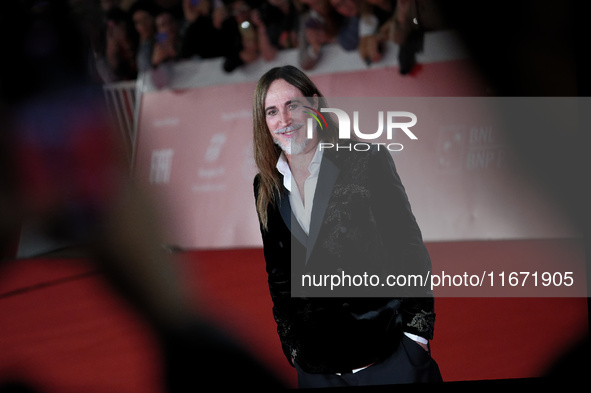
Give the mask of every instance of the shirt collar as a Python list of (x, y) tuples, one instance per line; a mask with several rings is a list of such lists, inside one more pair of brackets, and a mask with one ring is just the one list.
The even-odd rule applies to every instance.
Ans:
[(276, 165), (277, 170), (283, 175), (283, 184), (286, 189), (291, 192), (291, 186), (292, 176), (290, 168), (284, 153), (282, 151)]
[[(292, 174), (286, 157), (283, 151), (281, 154), (277, 162), (276, 167), (279, 172), (283, 175), (283, 184), (286, 189), (291, 192)], [(308, 168), (310, 173), (310, 177), (317, 177), (319, 172), (321, 160), (322, 160), (323, 152), (320, 148), (316, 148), (315, 153), (310, 163)]]

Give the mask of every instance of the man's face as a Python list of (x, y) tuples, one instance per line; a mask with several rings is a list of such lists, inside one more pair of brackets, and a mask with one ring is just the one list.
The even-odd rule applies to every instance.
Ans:
[(270, 85), (266, 95), (265, 104), (265, 113), (266, 123), (273, 139), (287, 155), (295, 155), (309, 152), (315, 148), (318, 141), (315, 129), (312, 140), (307, 138), (307, 129), (306, 124), (308, 117), (304, 112), (305, 110), (304, 105), (308, 105), (307, 101), (299, 90), (295, 87), (282, 79), (277, 79)]

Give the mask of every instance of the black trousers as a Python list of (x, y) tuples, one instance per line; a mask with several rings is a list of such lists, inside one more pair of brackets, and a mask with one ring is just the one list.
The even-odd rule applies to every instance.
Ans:
[(316, 374), (305, 372), (296, 364), (296, 368), (298, 376), (298, 388), (338, 387), (401, 384), (436, 382), (442, 382), (442, 377), (436, 362), (429, 353), (408, 337), (403, 336), (400, 344), (392, 355), (383, 361), (372, 365), (367, 368), (355, 373), (338, 374)]

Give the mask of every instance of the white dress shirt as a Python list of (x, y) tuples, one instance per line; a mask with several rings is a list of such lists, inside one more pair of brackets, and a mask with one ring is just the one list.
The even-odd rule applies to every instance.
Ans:
[(316, 149), (315, 153), (308, 167), (310, 174), (304, 184), (304, 200), (301, 196), (291, 171), (287, 159), (282, 151), (276, 166), (279, 172), (284, 176), (283, 185), (289, 192), (289, 201), (294, 215), (306, 234), (309, 234), (310, 221), (314, 195), (318, 178), (319, 171), (323, 153), (320, 149)]

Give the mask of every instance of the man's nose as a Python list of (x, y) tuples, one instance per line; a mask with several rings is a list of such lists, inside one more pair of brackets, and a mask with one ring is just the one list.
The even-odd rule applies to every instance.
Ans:
[(279, 115), (280, 117), (281, 126), (284, 127), (285, 127), (291, 124), (291, 114), (289, 111), (285, 110), (283, 111), (281, 111)]

